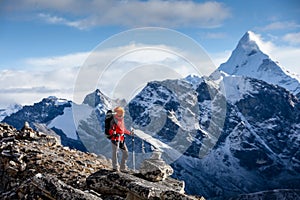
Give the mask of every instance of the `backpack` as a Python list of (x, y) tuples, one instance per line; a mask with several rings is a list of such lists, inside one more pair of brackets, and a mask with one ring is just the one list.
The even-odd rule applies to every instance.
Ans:
[(105, 134), (108, 139), (111, 139), (111, 134), (110, 136), (109, 131), (114, 123), (115, 123), (114, 120), (114, 118), (112, 110), (108, 110), (106, 113), (105, 118)]

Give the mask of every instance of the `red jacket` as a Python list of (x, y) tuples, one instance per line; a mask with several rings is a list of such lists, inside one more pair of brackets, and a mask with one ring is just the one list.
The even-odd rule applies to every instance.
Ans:
[[(114, 119), (115, 123), (114, 123), (109, 131), (109, 133), (112, 137), (111, 136), (111, 140), (118, 140), (122, 142), (124, 141), (124, 134), (130, 135), (131, 133), (130, 131), (126, 129), (124, 122), (124, 118), (122, 117), (114, 116)], [(118, 135), (114, 135), (115, 132)]]

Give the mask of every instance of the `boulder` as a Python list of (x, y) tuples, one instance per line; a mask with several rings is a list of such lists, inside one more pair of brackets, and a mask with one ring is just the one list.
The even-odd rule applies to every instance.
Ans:
[(165, 161), (161, 159), (161, 152), (157, 151), (154, 151), (151, 157), (152, 158), (146, 159), (141, 163), (140, 170), (139, 170), (141, 175), (147, 180), (155, 182), (164, 180), (169, 176), (173, 174), (173, 170), (171, 166), (165, 163)]

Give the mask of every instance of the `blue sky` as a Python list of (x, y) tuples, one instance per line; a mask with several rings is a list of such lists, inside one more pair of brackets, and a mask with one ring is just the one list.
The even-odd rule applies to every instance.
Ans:
[(88, 55), (97, 45), (113, 35), (132, 28), (149, 27), (163, 27), (173, 29), (187, 35), (200, 44), (212, 59), (217, 66), (227, 59), (239, 40), (246, 31), (250, 30), (259, 35), (265, 47), (266, 53), (283, 66), (293, 72), (300, 74), (299, 60), (300, 50), (300, 3), (296, 0), (264, 0), (242, 1), (235, 0), (221, 1), (181, 1), (151, 0), (147, 1), (129, 0), (114, 0), (110, 1), (100, 0), (68, 0), (64, 1), (56, 0), (49, 1), (31, 0), (5, 0), (0, 2), (0, 72), (0, 93), (5, 93), (6, 98), (1, 98), (0, 107), (15, 102), (25, 104), (29, 104), (51, 94), (68, 98), (72, 98), (72, 85), (79, 68)]

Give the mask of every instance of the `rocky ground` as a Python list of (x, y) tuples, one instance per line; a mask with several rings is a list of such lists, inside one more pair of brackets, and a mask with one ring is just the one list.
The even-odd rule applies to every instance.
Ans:
[(0, 199), (131, 199), (135, 200), (142, 199), (205, 199), (202, 197), (192, 197), (184, 194), (184, 183), (161, 175), (156, 169), (155, 173), (162, 178), (155, 182), (147, 180), (147, 173), (149, 176), (149, 169), (145, 175), (138, 173), (134, 174), (130, 173), (113, 172), (110, 168), (111, 162), (104, 157), (99, 156), (95, 154), (85, 153), (62, 146), (57, 138), (29, 129), (21, 131), (17, 130), (13, 127), (6, 124), (0, 124), (0, 193), (1, 191)]

